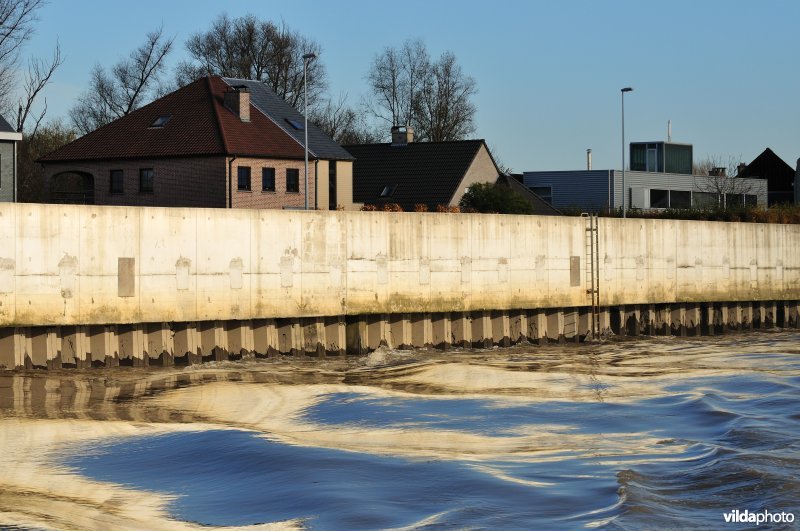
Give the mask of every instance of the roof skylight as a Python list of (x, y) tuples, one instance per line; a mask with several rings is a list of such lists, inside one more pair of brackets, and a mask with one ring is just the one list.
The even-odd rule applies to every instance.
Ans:
[(397, 184), (393, 184), (395, 185), (385, 185), (380, 194), (381, 199), (382, 198), (391, 197), (396, 189), (397, 188)]
[(150, 128), (163, 128), (171, 118), (171, 115), (161, 115), (156, 118), (156, 119), (150, 126)]
[(290, 125), (296, 130), (304, 130), (304, 126), (303, 122), (294, 119), (286, 118), (286, 122)]

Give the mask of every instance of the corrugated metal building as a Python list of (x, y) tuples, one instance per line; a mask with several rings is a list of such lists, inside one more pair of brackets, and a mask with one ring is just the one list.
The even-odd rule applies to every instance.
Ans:
[[(715, 204), (728, 204), (740, 202), (767, 207), (767, 181), (762, 179), (698, 176), (687, 174), (634, 171), (625, 171), (625, 187), (628, 194), (626, 203), (629, 207), (646, 209), (657, 208), (707, 208)], [(610, 204), (612, 208), (620, 208), (622, 204), (622, 172), (618, 170), (585, 170), (581, 171), (543, 171), (523, 172), (523, 183), (558, 209), (574, 208), (591, 212), (606, 209)]]

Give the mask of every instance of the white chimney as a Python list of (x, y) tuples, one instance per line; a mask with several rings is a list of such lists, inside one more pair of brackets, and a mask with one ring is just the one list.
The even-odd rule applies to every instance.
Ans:
[(586, 150), (587, 156), (587, 170), (590, 171), (592, 170), (592, 152), (591, 148)]
[(671, 124), (671, 120), (668, 120), (667, 131), (667, 142), (671, 142), (672, 131)]
[(398, 146), (402, 145), (406, 145), (414, 142), (414, 129), (410, 126), (393, 126), (391, 129), (392, 145)]

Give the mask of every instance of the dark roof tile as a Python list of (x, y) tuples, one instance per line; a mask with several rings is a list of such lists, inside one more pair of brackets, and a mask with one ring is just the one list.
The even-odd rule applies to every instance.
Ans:
[[(302, 147), (305, 141), (305, 134), (304, 130), (293, 128), (289, 122), (294, 121), (301, 124), (304, 122), (304, 116), (280, 97), (262, 82), (255, 80), (249, 80), (233, 78), (222, 78), (231, 86), (245, 85), (250, 91), (252, 104), (268, 117), (287, 134), (294, 138), (298, 144)], [(352, 160), (352, 156), (315, 125), (308, 122), (308, 141), (310, 155), (320, 159), (343, 160)]]
[(0, 132), (16, 132), (16, 130), (6, 121), (4, 117), (0, 116)]
[[(41, 162), (61, 161), (223, 155), (302, 159), (305, 153), (302, 146), (251, 103), (250, 122), (243, 122), (223, 105), (224, 93), (230, 86), (219, 76), (209, 76), (195, 81), (42, 157)], [(150, 127), (159, 116), (171, 116), (165, 127)]]
[[(371, 204), (383, 202), (399, 203), (405, 210), (412, 210), (415, 204), (426, 204), (431, 208), (448, 204), (480, 149), (485, 144), (482, 139), (445, 142), (414, 142), (404, 145), (394, 145), (387, 143), (342, 146), (356, 158), (353, 167), (353, 201)], [(394, 190), (390, 197), (382, 198), (380, 193), (387, 185)]]

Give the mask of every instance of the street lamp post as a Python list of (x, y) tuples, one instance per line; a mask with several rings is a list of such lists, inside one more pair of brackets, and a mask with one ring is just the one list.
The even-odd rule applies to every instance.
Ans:
[(304, 80), (303, 84), (304, 86), (304, 131), (305, 137), (304, 146), (305, 178), (305, 210), (309, 209), (308, 200), (308, 126), (307, 89), (307, 71), (309, 62), (316, 58), (316, 54), (312, 53), (307, 53), (302, 56), (304, 63)]
[(621, 88), (622, 110), (622, 214), (624, 219), (626, 216), (626, 200), (625, 177), (625, 130), (624, 107), (624, 93), (633, 91), (633, 88), (629, 87)]

